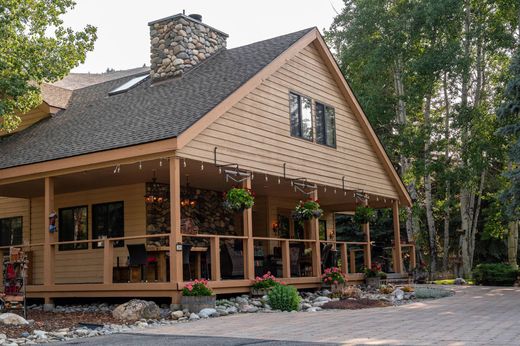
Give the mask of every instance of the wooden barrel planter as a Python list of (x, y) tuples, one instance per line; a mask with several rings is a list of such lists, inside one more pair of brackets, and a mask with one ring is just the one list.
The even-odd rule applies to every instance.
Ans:
[(207, 308), (215, 308), (216, 304), (216, 295), (209, 296), (181, 296), (181, 304), (183, 309), (187, 309), (191, 312), (197, 313), (201, 310)]

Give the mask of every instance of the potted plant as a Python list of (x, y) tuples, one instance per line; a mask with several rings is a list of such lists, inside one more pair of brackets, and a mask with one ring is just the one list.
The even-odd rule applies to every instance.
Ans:
[(379, 288), (381, 285), (381, 279), (386, 279), (387, 275), (382, 271), (382, 267), (381, 264), (377, 263), (373, 263), (371, 267), (369, 268), (365, 268), (365, 277), (366, 285), (375, 288)]
[(365, 224), (371, 222), (373, 222), (375, 218), (375, 213), (374, 209), (371, 208), (366, 206), (357, 206), (356, 209), (354, 217), (354, 221), (359, 224)]
[(321, 277), (322, 283), (322, 287), (327, 288), (331, 288), (331, 291), (334, 292), (338, 291), (344, 288), (345, 283), (346, 279), (345, 275), (341, 272), (339, 268), (335, 267), (330, 268), (326, 268), (323, 273)]
[(181, 304), (183, 309), (187, 309), (191, 312), (197, 313), (201, 310), (205, 308), (215, 308), (216, 304), (216, 296), (208, 286), (208, 281), (204, 279), (197, 279), (192, 282), (189, 282), (182, 290)]
[(251, 296), (256, 297), (267, 295), (271, 289), (275, 286), (281, 283), (269, 272), (268, 272), (261, 277), (257, 276), (251, 288)]
[(226, 208), (236, 212), (242, 212), (243, 210), (251, 208), (254, 204), (254, 194), (251, 190), (243, 188), (234, 187), (230, 189), (227, 193), (224, 194), (224, 205)]
[(293, 219), (298, 222), (308, 221), (314, 218), (320, 218), (323, 213), (318, 200), (309, 199), (306, 201), (300, 201), (295, 208), (292, 214)]

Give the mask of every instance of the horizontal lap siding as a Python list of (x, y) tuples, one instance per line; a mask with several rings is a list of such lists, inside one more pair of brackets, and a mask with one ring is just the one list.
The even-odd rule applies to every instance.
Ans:
[[(262, 173), (281, 176), (283, 163), (287, 163), (287, 173), (289, 177), (305, 177), (314, 182), (319, 184), (341, 187), (342, 183), (341, 178), (345, 176), (347, 189), (362, 189), (368, 192), (392, 198), (398, 198), (396, 190), (367, 137), (326, 67), (312, 44), (300, 52), (269, 77), (258, 87), (246, 96), (179, 151), (180, 156), (200, 160), (209, 161), (213, 159), (213, 147), (218, 146), (217, 156), (219, 163), (238, 163), (241, 167)], [(334, 107), (336, 114), (337, 150), (304, 140), (290, 137), (289, 105), (288, 94), (290, 90)]]
[[(88, 205), (88, 225), (89, 239), (92, 239), (92, 204), (120, 201), (124, 201), (124, 226), (125, 236), (145, 235), (146, 229), (144, 195), (144, 184), (129, 185), (70, 193), (55, 196), (55, 209), (57, 213), (60, 208)], [(93, 283), (102, 282), (103, 276), (103, 249), (93, 249), (90, 243), (88, 250), (82, 250), (56, 251), (55, 264), (56, 271), (55, 278), (55, 283)], [(37, 242), (43, 242), (43, 230), (44, 226), (43, 209), (43, 198), (33, 199), (33, 239), (37, 239)], [(117, 256), (120, 260), (120, 265), (125, 265), (127, 257), (126, 243), (125, 247), (115, 248), (113, 262), (115, 266)], [(35, 278), (41, 283), (42, 268), (40, 263), (35, 263), (37, 274)], [(144, 239), (130, 241), (136, 243), (144, 243)]]

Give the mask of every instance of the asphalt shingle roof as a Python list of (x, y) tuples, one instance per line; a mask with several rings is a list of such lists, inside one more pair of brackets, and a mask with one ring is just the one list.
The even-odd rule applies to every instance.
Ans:
[(0, 138), (0, 169), (74, 156), (161, 140), (176, 137), (211, 110), (312, 29), (306, 29), (301, 31), (240, 47), (221, 51), (180, 78), (172, 79), (151, 85), (149, 80), (119, 95), (108, 96), (108, 92), (143, 72), (115, 80), (108, 81), (79, 89), (73, 91), (68, 104), (68, 108), (22, 131)]

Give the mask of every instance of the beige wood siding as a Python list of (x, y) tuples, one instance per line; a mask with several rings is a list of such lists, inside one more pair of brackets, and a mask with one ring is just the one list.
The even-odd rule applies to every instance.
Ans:
[[(124, 201), (124, 225), (125, 236), (131, 236), (144, 235), (146, 230), (144, 195), (144, 184), (121, 186), (63, 194), (55, 196), (55, 209), (57, 213), (60, 208), (88, 205), (88, 223), (89, 239), (92, 239), (92, 204), (120, 201)], [(98, 283), (103, 281), (103, 249), (93, 249), (89, 243), (89, 250), (56, 251), (55, 264), (56, 271), (55, 278), (55, 283)], [(32, 205), (33, 242), (43, 242), (44, 231), (43, 198), (34, 198)], [(113, 261), (115, 266), (117, 257), (119, 257), (121, 265), (126, 265), (127, 253), (126, 247), (115, 248)], [(42, 283), (42, 260), (35, 262), (34, 283)], [(144, 238), (131, 241), (137, 243), (144, 243)], [(41, 260), (41, 255), (37, 252), (37, 258)]]
[[(14, 131), (10, 132), (13, 133), (21, 131), (27, 128), (32, 125), (50, 115), (47, 113), (43, 111), (39, 108), (37, 108), (25, 114), (21, 115), (19, 115), (21, 119), (21, 123)], [(0, 137), (7, 134), (9, 134), (2, 130), (0, 130)]]
[[(398, 198), (397, 192), (361, 127), (341, 93), (331, 74), (325, 66), (314, 45), (309, 45), (268, 78), (259, 86), (208, 127), (177, 153), (183, 157), (211, 162), (213, 158), (213, 147), (218, 147), (218, 163), (237, 163), (244, 168), (259, 172), (281, 176), (282, 166), (286, 161), (289, 178), (305, 177), (317, 184), (341, 187), (342, 176), (346, 176), (346, 188), (351, 189), (361, 189), (369, 193), (392, 198)], [(289, 99), (289, 91), (295, 92), (334, 107), (336, 115), (337, 148), (332, 148), (290, 136)]]

